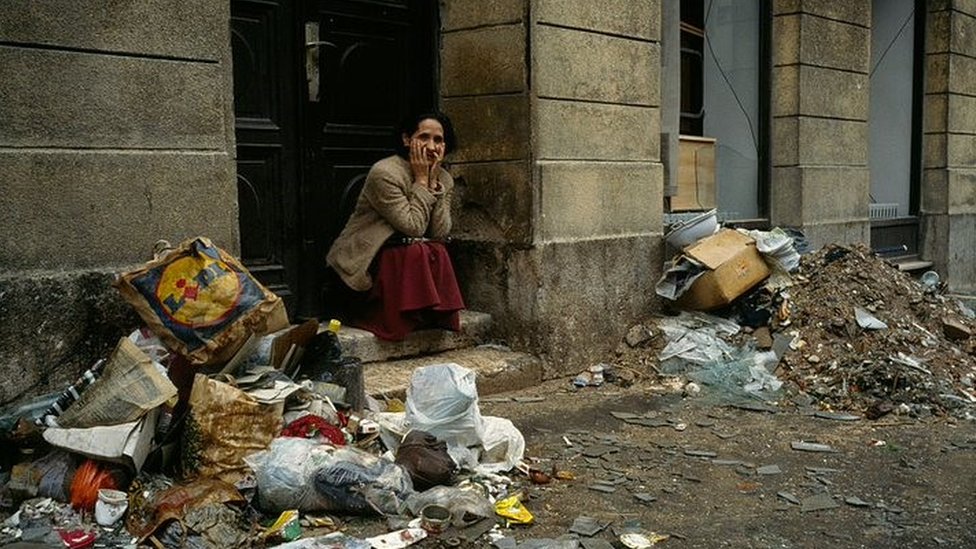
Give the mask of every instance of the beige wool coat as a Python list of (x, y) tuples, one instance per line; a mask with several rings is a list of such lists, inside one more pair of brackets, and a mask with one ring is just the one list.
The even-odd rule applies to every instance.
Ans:
[(350, 219), (328, 252), (326, 261), (350, 288), (357, 291), (366, 291), (372, 287), (372, 280), (368, 272), (370, 264), (387, 239), (396, 232), (408, 237), (446, 238), (451, 230), (450, 202), (454, 186), (453, 178), (444, 169), (440, 170), (438, 192), (433, 193), (425, 187), (414, 184), (409, 161), (395, 154), (372, 165)]

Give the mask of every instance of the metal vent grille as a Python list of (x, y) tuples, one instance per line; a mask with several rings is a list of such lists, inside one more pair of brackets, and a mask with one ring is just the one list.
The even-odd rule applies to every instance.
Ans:
[(870, 219), (886, 219), (898, 217), (898, 208), (899, 204), (895, 203), (875, 203), (873, 204), (869, 204), (869, 215)]

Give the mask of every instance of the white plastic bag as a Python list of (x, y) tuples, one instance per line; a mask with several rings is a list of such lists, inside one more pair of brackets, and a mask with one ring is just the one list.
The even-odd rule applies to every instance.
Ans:
[(478, 404), (478, 398), (474, 372), (453, 363), (426, 366), (416, 369), (413, 374), (407, 390), (406, 419), (412, 429), (424, 431), (451, 445), (470, 446), (481, 444), (485, 432)]
[(483, 419), (485, 428), (482, 443), (483, 449), (479, 458), (479, 464), (474, 470), (480, 474), (505, 472), (513, 468), (524, 457), (525, 444), (524, 437), (509, 419), (486, 416)]

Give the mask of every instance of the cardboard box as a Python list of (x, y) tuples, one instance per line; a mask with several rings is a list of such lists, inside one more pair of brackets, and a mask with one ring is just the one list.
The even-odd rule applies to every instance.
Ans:
[(684, 308), (700, 310), (710, 310), (726, 306), (768, 277), (770, 272), (760, 253), (756, 249), (755, 240), (732, 229), (722, 229), (717, 233), (685, 248), (684, 255), (705, 266), (709, 271), (697, 279), (687, 291), (678, 298), (677, 304)]

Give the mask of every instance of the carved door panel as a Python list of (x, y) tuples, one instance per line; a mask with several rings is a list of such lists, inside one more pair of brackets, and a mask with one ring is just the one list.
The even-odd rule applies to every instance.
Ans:
[(247, 265), (286, 298), (292, 318), (317, 316), (323, 308), (322, 281), (325, 254), (345, 221), (340, 214), (372, 163), (392, 152), (394, 124), (411, 110), (432, 107), (435, 97), (436, 0), (317, 0), (283, 1), (233, 0), (232, 5), (238, 150), (238, 173), (242, 254)]

